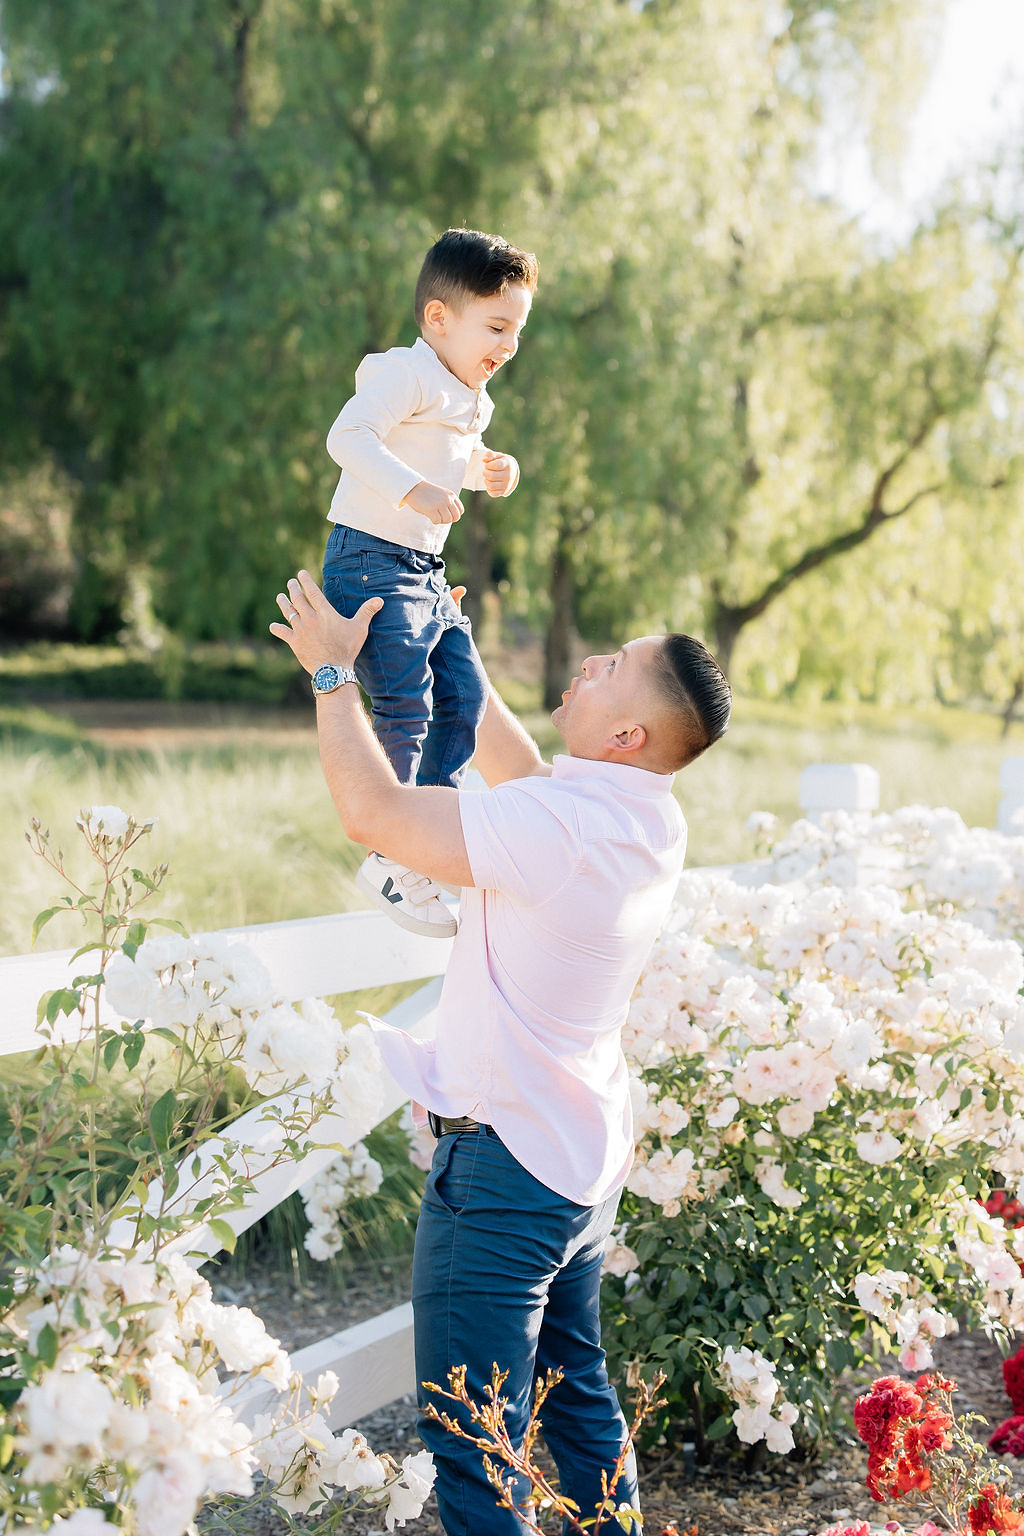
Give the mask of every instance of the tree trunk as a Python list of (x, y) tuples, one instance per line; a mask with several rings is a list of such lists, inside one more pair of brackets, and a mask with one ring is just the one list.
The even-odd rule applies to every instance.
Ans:
[(732, 607), (716, 600), (713, 606), (711, 619), (714, 655), (726, 676), (730, 674), (732, 656), (737, 638), (744, 623), (743, 617)]
[(545, 639), (543, 708), (553, 711), (561, 702), (561, 693), (568, 683), (571, 665), (571, 641), (574, 619), (575, 577), (571, 554), (571, 537), (568, 529), (562, 526), (552, 556), (550, 586), (551, 612)]
[(490, 590), (492, 579), (493, 549), (487, 517), (488, 498), (481, 492), (470, 492), (465, 495), (466, 515), (462, 527), (464, 531), (463, 546), (465, 562), (464, 583), (468, 589), (462, 603), (463, 611), (470, 619), (480, 641), (485, 617), (485, 594)]
[(1003, 724), (1000, 738), (1004, 740), (1008, 737), (1019, 704), (1024, 693), (1024, 673), (1020, 673), (1015, 680), (1010, 698), (1002, 715)]

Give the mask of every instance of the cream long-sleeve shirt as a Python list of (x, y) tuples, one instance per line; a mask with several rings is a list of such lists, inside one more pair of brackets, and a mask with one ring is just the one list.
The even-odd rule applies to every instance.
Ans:
[[(330, 520), (425, 553), (440, 554), (451, 525), (437, 525), (401, 502), (413, 487), (424, 479), (456, 493), (463, 488), (482, 491), (485, 447), (481, 438), (494, 409), (485, 388), (473, 389), (452, 374), (429, 345), (420, 337), (411, 348), (399, 347), (365, 357), (356, 372), (356, 392), (339, 413), (327, 437), (327, 450), (342, 470), (328, 515)], [(506, 495), (514, 489), (520, 475), (516, 465)]]

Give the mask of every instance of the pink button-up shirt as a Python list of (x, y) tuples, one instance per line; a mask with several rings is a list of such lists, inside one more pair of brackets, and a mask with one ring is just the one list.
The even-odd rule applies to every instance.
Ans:
[(433, 1040), (420, 1041), (384, 1025), (376, 1032), (387, 1066), (414, 1101), (446, 1117), (469, 1115), (492, 1126), (518, 1161), (547, 1187), (581, 1205), (598, 1204), (622, 1186), (633, 1160), (632, 1119), (620, 1035), (633, 987), (670, 905), (684, 859), (686, 822), (671, 792), (672, 777), (616, 764), (559, 755), (551, 777), (535, 776), (460, 795), (461, 822), (475, 886), (463, 892), (459, 931), (446, 975)]

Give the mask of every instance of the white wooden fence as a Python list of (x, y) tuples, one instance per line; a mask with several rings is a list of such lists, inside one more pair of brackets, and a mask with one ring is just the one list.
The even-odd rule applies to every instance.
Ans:
[[(383, 913), (359, 912), (221, 931), (220, 937), (250, 947), (268, 969), (276, 993), (292, 1002), (309, 996), (331, 996), (387, 984), (422, 981), (426, 984), (386, 1016), (389, 1021), (415, 1034), (428, 1034), (452, 942), (420, 938), (397, 927)], [(332, 1427), (339, 1428), (414, 1389), (411, 1306), (406, 1303), (370, 1320), (342, 1330), (292, 1354), (293, 1365), (311, 1382), (323, 1370), (334, 1369), (342, 1385), (330, 1409)], [(38, 999), (44, 991), (71, 984), (70, 950), (0, 959), (0, 1056), (32, 1050), (40, 1045), (35, 1026)], [(245, 1230), (335, 1158), (340, 1134), (336, 1118), (326, 1114), (316, 1124), (310, 1138), (318, 1145), (300, 1162), (261, 1169), (259, 1156), (244, 1159), (255, 1189), (243, 1207), (226, 1218), (236, 1233)], [(832, 808), (867, 813), (878, 807), (878, 775), (863, 764), (822, 765), (803, 771), (799, 804), (810, 817)], [(200, 1179), (189, 1174), (181, 1180), (188, 1193), (164, 1209), (184, 1214), (208, 1191), (226, 1138), (213, 1139), (202, 1147)], [(1009, 759), (1001, 784), (1007, 793), (999, 818), (1019, 809), (1024, 792), (1024, 759)], [(243, 1145), (259, 1143), (259, 1108), (239, 1117), (230, 1128), (230, 1142)], [(199, 1225), (173, 1244), (211, 1256), (222, 1246), (209, 1229)], [(269, 1406), (274, 1389), (257, 1386), (250, 1391), (242, 1413), (249, 1418)], [(389, 1085), (380, 1118), (389, 1116), (405, 1100), (399, 1088)], [(65, 1036), (78, 1025), (78, 1020), (64, 1020)], [(301, 1089), (293, 1096), (300, 1108), (305, 1097)]]
[[(275, 993), (291, 1002), (310, 996), (331, 996), (377, 986), (420, 980), (427, 983), (387, 1015), (388, 1021), (414, 1033), (428, 1032), (452, 942), (421, 938), (400, 929), (382, 912), (358, 912), (220, 931), (218, 937), (253, 949), (269, 972)], [(330, 1409), (332, 1427), (339, 1428), (414, 1389), (411, 1306), (407, 1303), (292, 1353), (292, 1364), (311, 1382), (325, 1369), (335, 1370), (342, 1385)], [(35, 1026), (38, 999), (44, 991), (69, 985), (83, 962), (71, 963), (71, 950), (0, 959), (0, 995), (4, 1020), (0, 1028), (0, 1057), (35, 1049), (41, 1044)], [(261, 1168), (260, 1153), (244, 1157), (244, 1168), (255, 1186), (244, 1207), (223, 1218), (237, 1233), (245, 1230), (336, 1157), (341, 1123), (328, 1113), (315, 1123), (308, 1139), (318, 1144), (302, 1161)], [(234, 1120), (227, 1134), (202, 1144), (200, 1177), (183, 1167), (181, 1186), (188, 1194), (164, 1205), (167, 1214), (184, 1214), (210, 1191), (226, 1142), (257, 1147), (262, 1133), (259, 1106)], [(206, 1226), (198, 1225), (166, 1246), (214, 1255), (222, 1245)], [(240, 1410), (247, 1419), (267, 1409), (276, 1395), (273, 1388), (254, 1385)], [(385, 1119), (405, 1101), (400, 1088), (388, 1082), (380, 1118)], [(81, 1025), (77, 1017), (62, 1021), (64, 1039), (71, 1038)], [(112, 1233), (114, 1243), (130, 1241), (131, 1229), (128, 1223)], [(300, 1110), (308, 1094), (301, 1088), (292, 1097)], [(158, 1204), (161, 1192), (153, 1190), (149, 1204)], [(261, 1163), (270, 1164), (274, 1154), (267, 1150)]]

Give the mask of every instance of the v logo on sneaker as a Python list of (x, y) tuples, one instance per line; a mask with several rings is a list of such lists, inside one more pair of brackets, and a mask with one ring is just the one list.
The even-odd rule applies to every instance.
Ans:
[(387, 901), (393, 904), (401, 902), (403, 898), (401, 891), (395, 888), (392, 877), (388, 876), (381, 889), (381, 893)]

